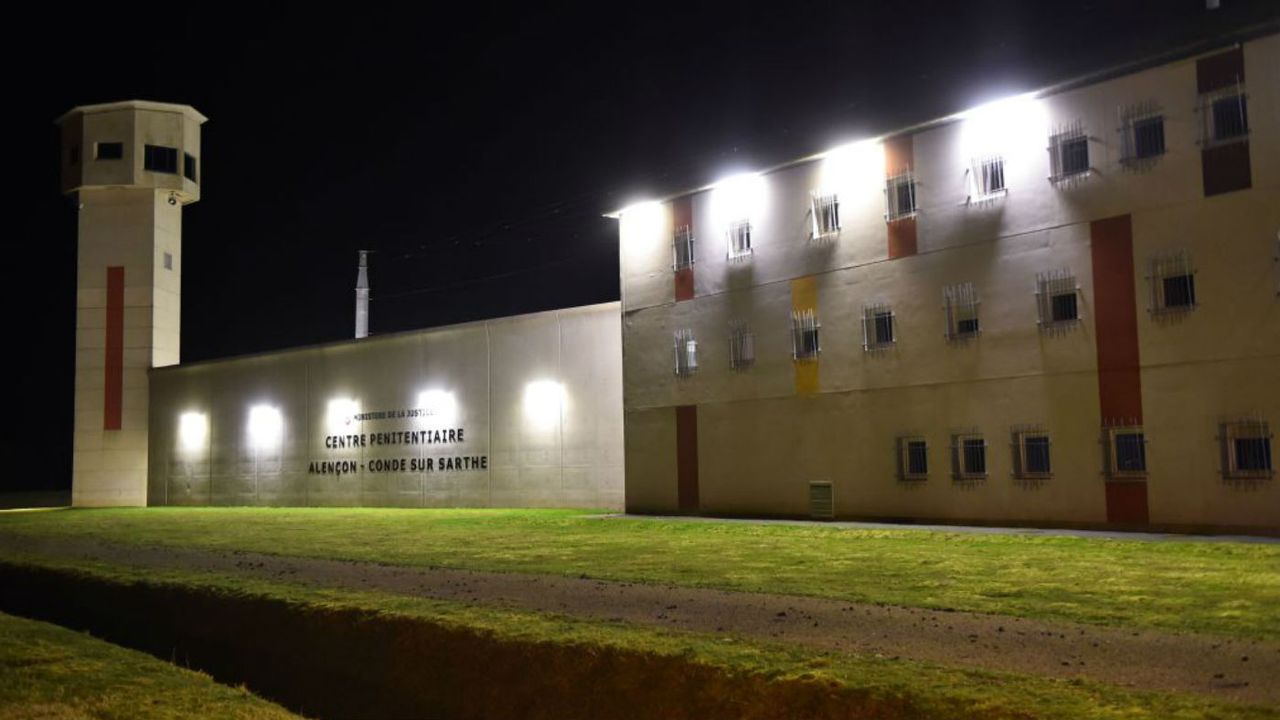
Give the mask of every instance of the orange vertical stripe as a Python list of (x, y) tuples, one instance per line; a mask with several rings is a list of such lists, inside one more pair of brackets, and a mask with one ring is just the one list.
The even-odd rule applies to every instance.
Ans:
[[(692, 210), (692, 196), (685, 196), (672, 201), (672, 230), (671, 237), (675, 238), (675, 230), (683, 226), (688, 226), (693, 233)], [(688, 300), (693, 299), (695, 290), (694, 267), (678, 269), (675, 274), (674, 284), (674, 293), (676, 301)]]
[[(918, 251), (917, 226), (915, 216), (888, 221), (887, 229), (888, 239), (887, 257), (893, 259), (915, 255)], [(914, 167), (913, 147), (913, 136), (908, 134), (890, 138), (884, 142), (886, 178), (894, 177), (910, 170)]]
[(106, 318), (105, 337), (104, 430), (120, 430), (122, 423), (124, 292), (124, 268), (117, 266), (107, 268)]

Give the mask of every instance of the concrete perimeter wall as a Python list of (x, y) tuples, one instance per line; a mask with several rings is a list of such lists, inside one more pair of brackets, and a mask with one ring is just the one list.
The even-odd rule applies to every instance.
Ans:
[(151, 372), (149, 505), (273, 505), (444, 507), (564, 506), (620, 508), (623, 500), (623, 425), (621, 395), (621, 335), (618, 303), (607, 303), (245, 357), (158, 369)]

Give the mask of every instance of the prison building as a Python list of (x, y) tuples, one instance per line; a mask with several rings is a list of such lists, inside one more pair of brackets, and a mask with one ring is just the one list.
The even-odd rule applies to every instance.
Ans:
[(194, 505), (316, 505), (422, 507), (622, 507), (623, 485), (620, 312), (616, 302), (370, 337), (368, 268), (362, 252), (356, 283), (355, 339), (198, 363), (179, 364), (183, 207), (200, 200), (202, 115), (191, 106), (143, 101), (125, 101), (76, 107), (58, 119), (62, 138), (62, 187), (78, 211), (78, 285), (72, 499), (75, 506)]
[(1260, 529), (1280, 527), (1280, 486), (1275, 477), (1275, 428), (1280, 422), (1280, 36), (1268, 34), (1192, 55), (1143, 63), (1008, 99), (658, 201), (639, 203), (619, 211), (627, 511), (633, 512), (1083, 526)]

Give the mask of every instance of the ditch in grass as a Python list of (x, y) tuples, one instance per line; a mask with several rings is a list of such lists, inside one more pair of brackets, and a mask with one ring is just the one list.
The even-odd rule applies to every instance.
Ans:
[(406, 565), (549, 574), (827, 597), (852, 601), (1213, 634), (1265, 640), (1280, 639), (1280, 545), (1165, 541), (1151, 542), (1090, 538), (952, 533), (918, 529), (866, 530), (807, 526), (674, 522), (650, 519), (600, 519), (582, 510), (435, 510), (276, 508), (145, 508), (0, 514), (0, 532), (84, 536), (112, 542), (253, 552)]
[[(85, 562), (29, 560), (0, 563), (0, 571), (30, 588), (51, 579), (59, 597), (73, 597), (100, 612), (144, 612), (154, 626), (171, 613), (248, 656), (265, 656), (270, 667), (286, 672), (274, 658), (295, 657), (295, 676), (358, 692), (371, 686), (384, 696), (367, 702), (393, 702), (390, 692), (419, 693), (440, 706), (501, 711), (516, 708), (521, 716), (666, 717), (782, 717), (972, 718), (1125, 719), (1212, 718), (1257, 720), (1280, 717), (1280, 710), (1231, 704), (1189, 695), (1133, 692), (1089, 681), (1060, 681), (1003, 673), (945, 668), (911, 661), (820, 652), (744, 641), (732, 637), (671, 631), (371, 593), (316, 589), (198, 573), (140, 571)], [(111, 602), (93, 602), (102, 592)]]
[(0, 720), (79, 720), (83, 718), (131, 718), (137, 720), (175, 720), (179, 718), (214, 717), (241, 720), (283, 720), (300, 717), (241, 688), (221, 686), (206, 675), (177, 667), (140, 652), (130, 650), (52, 624), (0, 614)]

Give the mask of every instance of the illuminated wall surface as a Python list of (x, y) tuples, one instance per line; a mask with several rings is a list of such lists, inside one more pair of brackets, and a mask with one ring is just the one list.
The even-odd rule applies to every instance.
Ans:
[(148, 504), (164, 505), (299, 505), (439, 507), (470, 506), (562, 506), (619, 508), (623, 498), (620, 319), (617, 302), (232, 359), (152, 370)]
[[(629, 511), (801, 516), (824, 513), (827, 498), (835, 516), (1039, 523), (1259, 527), (1280, 527), (1280, 482), (1275, 475), (1275, 428), (1280, 425), (1280, 35), (1095, 82), (996, 103), (901, 134), (864, 141), (763, 174), (742, 175), (669, 201), (636, 204), (620, 212), (626, 435), (626, 506)], [(971, 286), (978, 333), (949, 340), (944, 294)], [(1076, 320), (1043, 323), (1041, 278), (1073, 289)], [(1128, 429), (1143, 451), (1142, 467), (1125, 472), (1112, 468), (1111, 430)], [(1047, 437), (1049, 461), (1043, 474), (1019, 470), (1019, 432)], [(819, 326), (820, 351), (814, 359), (794, 359), (793, 318), (809, 314)], [(953, 447), (967, 435), (985, 446), (985, 468), (969, 478), (956, 471)], [(1171, 309), (1158, 306), (1178, 294), (1164, 279), (1184, 273), (1194, 278), (1194, 302)], [(910, 170), (915, 204), (898, 218), (890, 179)], [(902, 442), (922, 441), (923, 472), (904, 478)], [(815, 218), (822, 196), (838, 199), (838, 228), (824, 233)], [(1065, 172), (1082, 158), (1054, 156), (1054, 137), (1079, 139), (1070, 151), (1088, 150), (1082, 173)], [(1000, 160), (1003, 189), (984, 194), (977, 183), (989, 159)], [(696, 370), (676, 373), (677, 335), (696, 344)], [(734, 330), (749, 332), (754, 361), (733, 369)], [(891, 340), (876, 344), (874, 311), (891, 312)], [(1135, 126), (1158, 116), (1163, 151), (1146, 125), (1136, 157)], [(691, 263), (680, 263), (685, 225), (693, 239)], [(732, 234), (749, 223), (750, 253)]]

